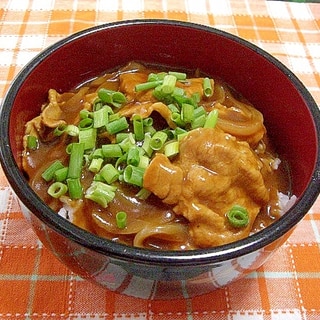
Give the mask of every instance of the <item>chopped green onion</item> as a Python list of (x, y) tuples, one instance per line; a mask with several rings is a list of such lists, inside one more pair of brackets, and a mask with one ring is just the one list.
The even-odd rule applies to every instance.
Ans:
[(103, 161), (104, 161), (103, 158), (93, 158), (88, 168), (90, 172), (96, 173), (100, 171)]
[(171, 120), (179, 127), (183, 127), (185, 126), (185, 122), (183, 121), (180, 113), (176, 112), (175, 112), (171, 114)]
[(56, 160), (41, 174), (43, 175), (41, 175), (44, 180), (47, 181), (47, 182), (52, 180), (54, 176), (54, 173), (58, 170), (62, 168), (64, 168), (64, 166), (60, 160)]
[(61, 124), (59, 125), (55, 128), (53, 132), (54, 136), (60, 137), (58, 136), (60, 136), (65, 132), (67, 125), (65, 124)]
[(187, 130), (185, 133), (181, 133), (177, 135), (177, 139), (179, 142), (189, 134), (189, 133)]
[(114, 121), (120, 119), (121, 115), (118, 113), (112, 113), (114, 114), (110, 114), (109, 117), (109, 122), (113, 122)]
[(194, 109), (194, 119), (191, 126), (192, 128), (193, 129), (201, 127), (203, 127), (205, 123), (207, 116), (207, 114), (205, 110), (202, 106), (199, 107)]
[(119, 132), (121, 133), (117, 133), (116, 136), (116, 143), (120, 143), (121, 142), (127, 138), (128, 138), (129, 134), (128, 132)]
[(30, 150), (36, 150), (38, 148), (39, 144), (38, 138), (37, 137), (32, 135), (28, 135), (27, 138), (27, 148)]
[(118, 180), (120, 174), (119, 172), (112, 164), (108, 163), (103, 167), (99, 173), (100, 176), (109, 184), (111, 184), (117, 180)]
[(144, 150), (147, 155), (147, 156), (151, 157), (151, 156), (153, 152), (153, 150), (150, 145), (151, 137), (151, 135), (148, 131), (145, 135), (144, 141), (142, 145), (142, 149)]
[(102, 176), (98, 173), (96, 173), (93, 178), (93, 181), (96, 181), (105, 182), (105, 181)]
[(169, 75), (169, 74), (164, 77), (163, 82), (161, 87), (161, 91), (165, 94), (171, 94), (173, 91), (175, 87), (177, 79), (174, 75)]
[(54, 198), (59, 198), (63, 195), (68, 191), (68, 189), (67, 185), (61, 182), (53, 182), (55, 183), (51, 184), (47, 191), (50, 196)]
[(69, 136), (73, 136), (74, 137), (79, 135), (79, 128), (77, 126), (73, 125), (67, 125), (66, 129), (65, 127), (65, 131)]
[(150, 73), (148, 76), (148, 82), (153, 81), (163, 80), (164, 78), (167, 74), (166, 72), (160, 72), (158, 73)]
[(205, 123), (203, 127), (206, 128), (213, 128), (215, 127), (218, 120), (218, 111), (219, 110), (215, 109), (211, 111), (210, 112), (207, 117)]
[(169, 71), (168, 74), (171, 75), (175, 76), (177, 80), (186, 80), (187, 76), (186, 73), (171, 71)]
[(101, 146), (103, 156), (106, 158), (118, 158), (122, 156), (123, 154), (122, 150), (119, 144), (107, 144)]
[(121, 117), (118, 119), (108, 123), (106, 126), (106, 128), (109, 134), (115, 134), (128, 128), (129, 126), (129, 125), (126, 118), (125, 117)]
[(144, 200), (146, 200), (149, 196), (151, 193), (152, 192), (144, 188), (141, 188), (137, 194), (136, 195), (139, 199)]
[(133, 165), (128, 165), (125, 169), (123, 175), (124, 181), (129, 184), (135, 185), (141, 187), (142, 187), (143, 183), (143, 177), (145, 170), (145, 169), (139, 167), (131, 166)]
[(85, 118), (81, 120), (80, 121), (78, 125), (79, 129), (81, 130), (85, 130), (93, 127), (93, 119), (91, 118)]
[(79, 143), (83, 143), (84, 145), (84, 149), (86, 150), (90, 149), (94, 149), (96, 145), (97, 129), (95, 128), (91, 128), (84, 130), (80, 130), (79, 135)]
[(120, 174), (119, 179), (120, 181), (121, 175), (123, 172), (123, 171), (127, 164), (126, 160), (127, 158), (127, 154), (124, 154), (124, 155), (116, 160), (115, 167), (119, 172)]
[(206, 111), (203, 106), (200, 106), (194, 109), (194, 117), (196, 118), (202, 116), (200, 115), (205, 115), (205, 116), (207, 115)]
[(92, 116), (92, 112), (90, 112), (90, 111), (86, 109), (82, 109), (79, 114), (81, 120), (82, 119), (88, 118)]
[(80, 180), (80, 178), (69, 178), (65, 181), (67, 181), (67, 184), (70, 198), (73, 200), (76, 199), (80, 199), (82, 198), (83, 192), (82, 186)]
[(120, 107), (123, 103), (127, 102), (127, 100), (125, 96), (122, 92), (117, 91), (113, 93), (112, 96), (113, 103), (112, 104), (116, 107)]
[(56, 170), (54, 173), (53, 179), (58, 182), (61, 182), (66, 180), (68, 175), (68, 167), (63, 167), (63, 168)]
[(102, 107), (102, 108), (98, 110), (93, 112), (93, 127), (96, 128), (100, 128), (104, 126), (108, 123), (109, 113), (109, 112), (107, 107)]
[(127, 159), (127, 164), (129, 165), (138, 166), (138, 165), (140, 161), (140, 157), (139, 148), (137, 147), (133, 147), (128, 150)]
[(179, 141), (172, 141), (166, 144), (165, 143), (164, 149), (164, 153), (168, 158), (173, 157), (179, 153)]
[(127, 221), (127, 213), (124, 211), (119, 211), (118, 213), (117, 211), (116, 218), (116, 223), (118, 228), (120, 229), (124, 229), (126, 227)]
[(164, 129), (166, 130), (162, 130), (167, 134), (168, 138), (167, 140), (172, 140), (176, 138), (175, 131), (172, 129)]
[(104, 154), (103, 153), (102, 148), (98, 148), (96, 149), (91, 153), (90, 157), (91, 159), (100, 158), (104, 158)]
[(204, 95), (207, 97), (211, 97), (213, 94), (213, 89), (211, 84), (211, 80), (207, 77), (205, 77), (203, 81), (203, 85)]
[(145, 134), (148, 133), (152, 135), (150, 136), (154, 135), (154, 134), (157, 130), (151, 125), (152, 126), (147, 126), (144, 128)]
[(181, 114), (181, 118), (184, 123), (191, 123), (194, 119), (194, 109), (193, 105), (185, 103), (182, 104)]
[(149, 164), (150, 160), (150, 158), (149, 157), (144, 155), (140, 155), (140, 160), (138, 166), (138, 167), (146, 169)]
[(82, 170), (83, 163), (84, 149), (84, 144), (82, 143), (73, 143), (71, 148), (71, 152), (69, 160), (68, 178), (80, 178)]
[(153, 118), (149, 117), (144, 119), (143, 120), (143, 124), (145, 127), (149, 127), (153, 125)]
[(167, 106), (169, 110), (173, 113), (179, 113), (180, 111), (176, 105), (172, 103)]
[(185, 99), (189, 99), (185, 96), (185, 92), (184, 89), (177, 87), (175, 87), (172, 93), (172, 95), (174, 99), (178, 99), (178, 100), (182, 98)]
[(126, 102), (126, 98), (124, 94), (121, 92), (117, 91), (109, 90), (105, 88), (101, 88), (98, 92), (98, 97), (105, 103), (110, 104), (117, 108), (121, 106), (122, 104)]
[(195, 118), (194, 119), (191, 125), (191, 128), (194, 129), (202, 127), (204, 127), (206, 120), (206, 115), (201, 115)]
[(201, 96), (199, 92), (196, 92), (192, 94), (191, 99), (193, 102), (192, 104), (196, 107), (199, 102), (200, 102), (201, 98)]
[(246, 227), (249, 223), (249, 216), (247, 210), (243, 207), (239, 205), (234, 205), (227, 214), (227, 217), (229, 222), (233, 227), (238, 228)]
[(104, 208), (106, 208), (110, 202), (114, 199), (115, 195), (116, 187), (104, 183), (100, 181), (93, 181), (91, 185), (87, 190), (85, 196), (85, 198), (93, 201), (97, 203), (103, 207)]
[(162, 91), (162, 87), (163, 86), (159, 85), (157, 87), (156, 86), (152, 92), (153, 95), (157, 100), (167, 102), (169, 101), (166, 101), (167, 95), (165, 95)]
[(158, 74), (154, 73), (150, 73), (148, 76), (148, 77), (147, 81), (150, 82), (158, 81), (159, 79), (159, 78)]
[(158, 80), (156, 81), (151, 81), (143, 83), (138, 84), (135, 86), (135, 90), (136, 92), (143, 91), (147, 90), (152, 89), (162, 84), (163, 82), (162, 80)]
[(152, 137), (150, 141), (150, 147), (154, 150), (160, 150), (166, 141), (168, 137), (166, 133), (162, 131), (157, 131)]
[(135, 138), (138, 141), (142, 141), (144, 138), (144, 125), (142, 117), (139, 115), (134, 115), (133, 118), (133, 127)]
[(98, 97), (105, 103), (111, 103), (112, 99), (112, 92), (114, 91), (103, 88), (100, 88), (98, 92)]
[(128, 152), (130, 148), (134, 147), (136, 142), (135, 141), (134, 135), (131, 133), (129, 133), (128, 137), (126, 139), (119, 143), (120, 146), (123, 151), (124, 152)]

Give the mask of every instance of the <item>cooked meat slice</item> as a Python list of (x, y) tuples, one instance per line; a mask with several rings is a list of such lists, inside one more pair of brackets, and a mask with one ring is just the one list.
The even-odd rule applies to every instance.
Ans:
[[(215, 246), (234, 241), (248, 236), (254, 221), (262, 206), (268, 202), (269, 192), (265, 185), (261, 172), (263, 165), (250, 147), (248, 143), (239, 141), (234, 137), (217, 128), (205, 129), (201, 128), (191, 131), (181, 142), (179, 156), (171, 162), (163, 155), (157, 155), (146, 172), (144, 178), (146, 188), (168, 203), (175, 204), (174, 211), (190, 221), (190, 232), (196, 245), (203, 247)], [(249, 226), (240, 229), (232, 227), (226, 217), (226, 213), (235, 205), (241, 205), (247, 209), (249, 216)]]
[(163, 202), (169, 204), (175, 204), (179, 198), (181, 194), (182, 185), (183, 179), (183, 173), (180, 167), (172, 165), (168, 158), (164, 155), (159, 153), (155, 157), (150, 164), (144, 177), (144, 187), (152, 192), (161, 199), (163, 199)]

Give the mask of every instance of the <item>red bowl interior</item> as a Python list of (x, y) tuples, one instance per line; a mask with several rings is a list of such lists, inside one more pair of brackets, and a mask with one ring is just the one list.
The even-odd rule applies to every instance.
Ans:
[(48, 88), (55, 88), (61, 91), (66, 91), (87, 80), (109, 70), (125, 64), (131, 60), (137, 60), (150, 63), (158, 63), (184, 69), (192, 69), (199, 68), (209, 74), (218, 75), (234, 87), (253, 103), (264, 115), (268, 132), (282, 157), (288, 160), (292, 171), (293, 187), (294, 194), (299, 195), (305, 190), (314, 169), (317, 150), (317, 138), (312, 115), (301, 93), (297, 91), (289, 75), (278, 69), (278, 64), (266, 57), (262, 53), (232, 37), (227, 38), (224, 34), (208, 32), (201, 29), (189, 28), (184, 25), (156, 24), (149, 24), (123, 25), (90, 32), (84, 37), (72, 37), (73, 42), (66, 40), (63, 46), (56, 45), (52, 49), (52, 53), (42, 61), (40, 55), (39, 63), (22, 85), (15, 100), (11, 117), (10, 135), (14, 156), (20, 154), (21, 146), (21, 138), (24, 128), (23, 123), (38, 114), (42, 103), (46, 100)]

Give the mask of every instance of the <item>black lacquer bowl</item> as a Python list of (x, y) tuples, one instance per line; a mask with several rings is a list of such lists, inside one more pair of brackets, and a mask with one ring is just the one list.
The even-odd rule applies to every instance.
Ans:
[[(23, 211), (40, 239), (55, 256), (77, 274), (115, 292), (142, 298), (165, 299), (199, 295), (229, 284), (261, 266), (266, 260), (287, 238), (295, 226), (305, 215), (319, 194), (320, 176), (319, 146), (320, 130), (320, 114), (317, 106), (307, 90), (292, 72), (270, 55), (254, 45), (235, 36), (209, 27), (183, 22), (164, 20), (134, 20), (106, 24), (76, 33), (49, 47), (28, 63), (11, 84), (2, 106), (0, 130), (1, 164), (8, 180), (21, 202)], [(85, 81), (106, 71), (123, 65), (132, 60), (171, 66), (180, 69), (200, 69), (208, 74), (218, 75), (240, 92), (263, 113), (268, 133), (282, 158), (287, 160), (291, 168), (293, 193), (299, 198), (294, 206), (279, 220), (262, 231), (243, 240), (211, 249), (182, 252), (160, 252), (129, 247), (100, 238), (75, 226), (52, 211), (30, 188), (21, 170), (22, 137), (24, 133), (24, 123), (39, 114), (41, 105), (46, 100), (49, 87), (66, 91)]]

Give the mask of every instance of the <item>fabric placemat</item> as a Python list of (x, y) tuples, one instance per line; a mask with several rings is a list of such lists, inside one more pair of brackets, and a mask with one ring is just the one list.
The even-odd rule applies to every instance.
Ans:
[[(264, 266), (236, 283), (202, 296), (171, 301), (150, 301), (116, 294), (85, 281), (62, 265), (39, 241), (23, 217), (17, 200), (0, 168), (0, 319), (175, 319), (180, 320), (203, 319), (234, 320), (281, 320), (320, 319), (320, 198), (314, 205), (287, 241), (268, 261)], [(320, 5), (315, 3), (303, 3), (279, 1), (218, 0), (114, 0), (110, 1), (96, 0), (47, 0), (0, 0), (0, 103), (4, 97), (12, 80), (26, 63), (43, 49), (74, 32), (103, 23), (127, 19), (160, 18), (188, 21), (212, 26), (239, 36), (250, 41), (275, 56), (295, 73), (310, 91), (316, 102), (320, 104)]]

